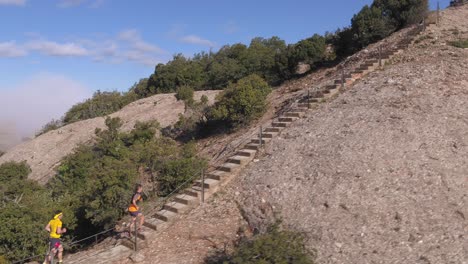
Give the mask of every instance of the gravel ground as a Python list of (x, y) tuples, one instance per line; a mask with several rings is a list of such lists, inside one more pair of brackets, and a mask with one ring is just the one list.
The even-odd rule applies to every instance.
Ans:
[(251, 226), (262, 229), (277, 212), (288, 227), (306, 233), (309, 238), (307, 246), (318, 251), (318, 263), (451, 263), (455, 264), (468, 263), (468, 104), (468, 51), (446, 45), (446, 41), (454, 38), (451, 28), (456, 27), (462, 32), (468, 32), (468, 5), (460, 9), (443, 11), (442, 27), (429, 30), (421, 41), (398, 57), (383, 71), (374, 73), (345, 92), (331, 103), (323, 104), (272, 142), (260, 162), (248, 169), (242, 177), (242, 200)]

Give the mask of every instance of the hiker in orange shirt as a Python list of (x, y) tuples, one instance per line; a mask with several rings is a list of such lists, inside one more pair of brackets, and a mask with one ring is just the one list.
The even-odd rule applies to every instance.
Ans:
[(142, 186), (141, 184), (137, 184), (135, 189), (135, 193), (133, 195), (131, 200), (131, 204), (128, 208), (128, 210), (132, 218), (132, 220), (130, 226), (129, 225), (130, 230), (130, 234), (131, 234), (133, 230), (133, 226), (136, 222), (136, 219), (139, 218), (139, 224), (137, 229), (140, 231), (142, 226), (144, 222), (144, 215), (141, 213), (140, 208), (138, 205), (142, 200), (142, 195), (141, 197), (142, 190)]

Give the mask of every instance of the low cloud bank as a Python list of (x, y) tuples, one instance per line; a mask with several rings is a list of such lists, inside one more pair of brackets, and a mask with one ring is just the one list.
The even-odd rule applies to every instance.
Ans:
[(84, 85), (63, 75), (47, 73), (42, 73), (33, 76), (18, 84), (13, 87), (0, 87), (0, 134), (10, 134), (15, 131), (17, 137), (21, 138), (26, 137), (31, 137), (42, 128), (42, 126), (51, 120), (60, 118), (71, 106), (91, 96), (91, 91)]

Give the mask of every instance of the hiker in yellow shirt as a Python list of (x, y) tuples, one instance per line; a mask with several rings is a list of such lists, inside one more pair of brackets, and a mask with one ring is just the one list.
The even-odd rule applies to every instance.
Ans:
[(52, 256), (56, 255), (58, 252), (58, 263), (61, 264), (62, 262), (62, 257), (63, 247), (60, 238), (62, 234), (66, 233), (66, 228), (62, 228), (62, 223), (61, 219), (63, 218), (63, 213), (61, 212), (57, 212), (53, 218), (46, 226), (45, 229), (46, 230), (50, 233), (49, 238), (49, 243), (50, 241), (49, 247), (50, 251), (46, 258), (44, 262), (44, 264), (50, 263)]

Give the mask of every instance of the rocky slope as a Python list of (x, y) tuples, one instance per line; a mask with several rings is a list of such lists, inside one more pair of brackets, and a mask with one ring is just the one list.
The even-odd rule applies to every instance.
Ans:
[[(0, 164), (9, 161), (14, 161), (19, 162), (24, 160), (31, 166), (32, 172), (28, 177), (44, 185), (54, 174), (54, 169), (60, 162), (63, 157), (71, 153), (80, 144), (85, 144), (93, 141), (94, 133), (96, 128), (105, 129), (105, 117), (99, 117), (73, 123), (56, 130), (51, 131), (27, 142), (21, 144), (7, 151), (7, 153), (0, 157)], [(124, 123), (122, 130), (127, 131), (131, 130), (137, 121), (145, 121), (156, 120), (164, 127), (175, 123), (178, 119), (179, 114), (184, 113), (185, 108), (183, 101), (177, 101), (174, 94), (161, 94), (136, 101), (128, 105), (119, 111), (110, 115), (112, 117), (120, 117)], [(220, 91), (204, 91), (195, 93), (195, 100), (200, 99), (202, 95), (206, 95), (212, 103), (215, 97)]]
[(306, 233), (309, 237), (308, 246), (318, 251), (318, 263), (468, 263), (468, 92), (468, 50), (452, 47), (446, 43), (451, 40), (468, 38), (468, 6), (443, 11), (441, 26), (429, 28), (414, 46), (395, 59), (384, 71), (374, 73), (339, 96), (337, 100), (321, 105), (318, 110), (309, 114), (272, 143), (259, 163), (249, 168), (242, 177), (242, 202), (252, 226), (261, 229), (271, 220), (274, 213), (279, 213), (286, 226)]

